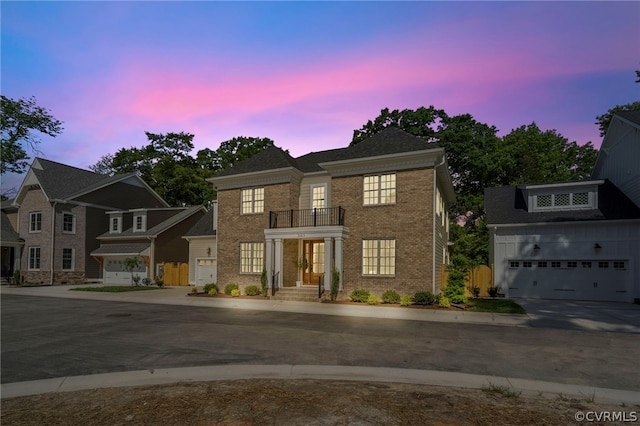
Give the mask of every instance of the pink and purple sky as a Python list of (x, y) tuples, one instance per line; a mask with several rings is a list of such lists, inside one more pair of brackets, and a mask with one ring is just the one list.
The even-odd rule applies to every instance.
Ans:
[[(640, 84), (635, 83), (635, 70), (640, 68), (640, 2), (150, 2), (1, 2), (1, 92), (12, 99), (32, 96), (64, 123), (64, 133), (55, 139), (42, 137), (41, 149), (45, 158), (86, 169), (108, 153), (148, 143), (144, 133), (188, 132), (195, 134), (196, 151), (205, 147), (217, 149), (220, 143), (237, 136), (269, 137), (296, 157), (312, 151), (348, 146), (354, 130), (377, 116), (382, 108), (401, 109), (433, 105), (452, 115), (468, 113), (479, 121), (498, 127), (501, 136), (534, 120), (542, 130), (554, 129), (571, 141), (602, 143), (594, 118), (615, 106), (640, 100)], [(2, 194), (21, 183), (22, 177), (2, 176)]]

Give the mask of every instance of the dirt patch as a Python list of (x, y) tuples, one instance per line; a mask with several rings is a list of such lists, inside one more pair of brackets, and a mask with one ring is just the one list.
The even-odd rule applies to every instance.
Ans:
[(561, 398), (557, 395), (539, 396), (509, 395), (502, 391), (476, 390), (405, 384), (310, 380), (249, 380), (243, 381), (223, 381), (126, 388), (110, 388), (64, 393), (55, 393), (2, 400), (1, 420), (2, 426), (43, 424), (52, 425), (320, 425), (493, 425), (498, 424), (521, 425), (577, 425), (576, 413), (613, 411), (630, 413), (639, 409), (601, 404), (584, 400)]

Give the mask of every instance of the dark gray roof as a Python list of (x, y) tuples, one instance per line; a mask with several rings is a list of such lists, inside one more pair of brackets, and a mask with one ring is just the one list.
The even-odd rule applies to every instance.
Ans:
[(144, 231), (138, 231), (134, 232), (133, 227), (129, 228), (118, 234), (114, 234), (107, 232), (97, 237), (100, 239), (112, 237), (119, 238), (125, 237), (132, 238), (145, 238), (151, 236), (156, 236), (188, 218), (199, 211), (204, 210), (204, 206), (194, 206), (186, 208), (176, 208), (176, 214), (156, 225)]
[(625, 119), (638, 125), (640, 125), (640, 110), (633, 110), (629, 111), (623, 111), (615, 113), (617, 115)]
[(294, 159), (287, 153), (278, 147), (271, 147), (255, 155), (216, 175), (216, 177), (263, 171), (287, 167), (293, 167), (303, 172), (323, 171), (319, 164), (328, 162), (380, 156), (401, 153), (431, 149), (439, 147), (434, 143), (428, 143), (423, 139), (395, 127), (387, 127), (378, 133), (351, 147), (310, 153)]
[(112, 244), (104, 245), (91, 252), (91, 256), (104, 255), (138, 255), (150, 247), (149, 243), (144, 244)]
[(9, 219), (4, 211), (0, 211), (0, 238), (2, 242), (20, 243), (24, 241), (15, 230), (12, 225)]
[(214, 209), (210, 208), (204, 216), (185, 234), (185, 237), (206, 236), (216, 236), (216, 231), (213, 227)]
[(610, 181), (606, 180), (598, 188), (598, 209), (538, 212), (528, 212), (523, 187), (506, 187), (486, 188), (484, 196), (487, 224), (551, 223), (556, 222), (585, 221), (635, 219), (640, 218), (640, 209)]
[(34, 173), (47, 196), (51, 199), (66, 199), (71, 195), (86, 188), (100, 183), (110, 178), (110, 177), (48, 160), (36, 157), (35, 164), (36, 160), (42, 167), (42, 169), (32, 166), (30, 170)]

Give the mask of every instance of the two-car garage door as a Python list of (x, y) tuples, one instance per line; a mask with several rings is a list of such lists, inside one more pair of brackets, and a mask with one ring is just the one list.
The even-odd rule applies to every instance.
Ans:
[(533, 261), (527, 260), (513, 259), (508, 261), (507, 270), (507, 276), (509, 288), (509, 297), (522, 297), (579, 300), (628, 301), (630, 296), (627, 286), (630, 281), (628, 260), (537, 260)]

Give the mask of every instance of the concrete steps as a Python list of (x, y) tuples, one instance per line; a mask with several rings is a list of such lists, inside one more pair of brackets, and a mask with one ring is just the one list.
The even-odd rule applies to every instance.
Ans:
[(276, 300), (301, 301), (310, 302), (319, 302), (318, 293), (318, 288), (314, 286), (315, 287), (285, 287), (278, 289), (275, 296), (272, 296), (271, 299)]

